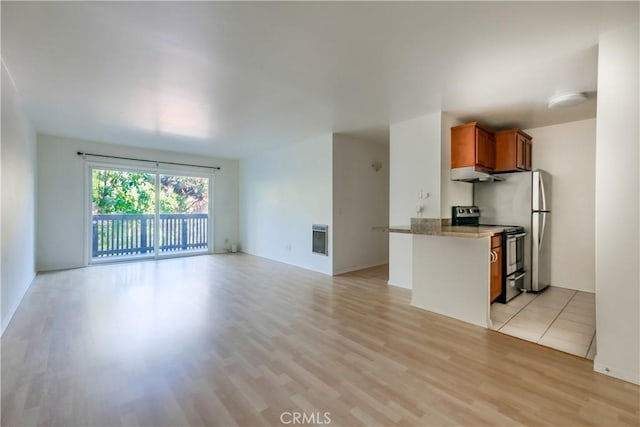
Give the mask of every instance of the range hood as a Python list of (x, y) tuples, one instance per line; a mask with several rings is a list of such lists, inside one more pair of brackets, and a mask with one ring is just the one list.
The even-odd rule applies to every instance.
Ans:
[(470, 182), (500, 181), (504, 180), (497, 176), (487, 173), (481, 169), (475, 169), (477, 167), (471, 166), (469, 167), (454, 168), (450, 170), (450, 179), (455, 181)]

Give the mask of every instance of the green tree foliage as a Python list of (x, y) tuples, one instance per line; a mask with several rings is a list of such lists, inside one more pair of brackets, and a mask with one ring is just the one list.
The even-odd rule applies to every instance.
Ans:
[(94, 169), (92, 182), (93, 188), (93, 208), (94, 214), (149, 214), (155, 211), (155, 176), (152, 174)]
[(208, 181), (204, 178), (161, 175), (160, 180), (161, 193), (160, 198), (160, 208), (162, 213), (206, 213), (208, 206)]
[[(155, 212), (155, 174), (94, 169), (92, 178), (93, 202), (93, 214), (151, 214)], [(178, 176), (161, 175), (160, 184), (160, 209), (162, 213), (206, 213), (208, 204), (208, 180), (205, 178)]]

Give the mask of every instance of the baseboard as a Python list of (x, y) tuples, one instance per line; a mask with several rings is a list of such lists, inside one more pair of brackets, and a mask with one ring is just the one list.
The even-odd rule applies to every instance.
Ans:
[(334, 270), (333, 274), (334, 276), (351, 272), (380, 266), (388, 264), (388, 263), (389, 262), (386, 261), (382, 262), (378, 262), (374, 263), (355, 266), (347, 267), (335, 270)]
[(565, 286), (563, 285), (554, 284), (549, 285), (552, 287), (566, 289), (571, 290), (588, 293), (595, 294), (595, 290), (591, 289), (582, 289), (574, 287)]
[(597, 355), (594, 361), (594, 371), (628, 382), (633, 384), (640, 385), (640, 372), (638, 371), (633, 372), (623, 369), (607, 364), (602, 363), (598, 360)]
[(24, 291), (20, 297), (16, 302), (8, 311), (10, 313), (6, 322), (6, 324), (2, 318), (2, 322), (0, 336), (2, 336), (6, 330), (9, 325), (26, 294), (35, 279), (36, 275), (35, 272), (28, 284), (25, 288)]
[(19, 306), (24, 296), (24, 294), (17, 303), (9, 310), (9, 314), (7, 322), (2, 324), (2, 330), (0, 336), (2, 336), (6, 330)]
[(412, 286), (408, 286), (395, 283), (391, 282), (392, 281), (387, 281), (387, 283), (388, 285), (400, 288), (412, 290)]
[(332, 274), (328, 272), (313, 268), (305, 265), (301, 265), (287, 261), (279, 259), (269, 257), (249, 252), (245, 251), (238, 251), (241, 253), (248, 255), (254, 256), (265, 259), (271, 261), (280, 263), (315, 272), (326, 275), (331, 276)]

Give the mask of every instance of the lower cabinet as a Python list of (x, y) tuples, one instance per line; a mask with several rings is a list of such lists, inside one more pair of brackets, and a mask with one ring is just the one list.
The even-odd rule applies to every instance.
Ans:
[[(497, 240), (495, 235), (492, 239), (492, 245), (490, 255), (490, 301), (493, 302), (499, 297), (502, 291), (502, 272), (503, 256), (501, 242), (501, 238)], [(498, 244), (493, 242), (500, 242)]]

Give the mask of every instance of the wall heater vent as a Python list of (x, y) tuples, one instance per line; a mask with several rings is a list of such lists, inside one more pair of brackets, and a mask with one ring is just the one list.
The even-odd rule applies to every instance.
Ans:
[(312, 252), (328, 256), (328, 225), (312, 224)]

